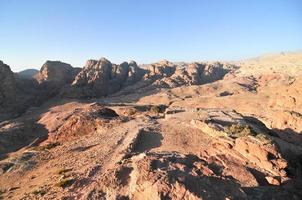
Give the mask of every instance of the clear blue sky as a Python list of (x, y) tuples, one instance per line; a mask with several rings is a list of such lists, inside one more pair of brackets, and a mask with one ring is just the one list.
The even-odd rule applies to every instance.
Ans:
[(14, 72), (29, 67), (39, 68), (47, 60), (60, 60), (71, 64), (77, 67), (82, 67), (87, 59), (105, 57), (114, 62), (128, 61), (132, 59), (142, 63), (147, 63), (164, 59), (175, 61), (214, 60), (232, 60), (255, 56), (266, 53), (295, 50), (302, 49), (302, 0), (256, 0), (250, 1), (240, 0), (110, 0), (104, 1), (98, 0), (0, 0), (0, 59), (11, 66)]

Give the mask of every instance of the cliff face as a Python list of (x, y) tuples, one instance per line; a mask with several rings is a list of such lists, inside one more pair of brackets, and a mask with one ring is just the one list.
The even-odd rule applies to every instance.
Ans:
[(38, 88), (36, 83), (34, 79), (29, 79), (22, 77), (17, 74), (14, 74), (11, 70), (9, 66), (0, 61), (0, 117), (0, 121), (8, 119), (17, 116), (25, 111), (29, 107), (32, 105), (36, 105), (39, 94)]
[(47, 61), (42, 67), (39, 73), (38, 73), (33, 77), (24, 76), (18, 73), (14, 74), (11, 70), (9, 66), (0, 61), (0, 119), (1, 121), (12, 117), (16, 116), (24, 111), (31, 106), (39, 105), (50, 98), (58, 94), (61, 89), (67, 84), (70, 84), (79, 70), (80, 69), (74, 68), (68, 64), (56, 61)]
[(36, 76), (35, 79), (38, 81), (41, 92), (44, 99), (52, 97), (58, 94), (63, 87), (67, 84), (70, 84), (73, 80), (78, 70), (73, 68), (70, 64), (65, 63), (58, 61), (47, 61), (42, 67), (40, 71)]
[(0, 86), (0, 105), (5, 105), (11, 102), (15, 98), (16, 94), (16, 86), (15, 82), (14, 75), (9, 66), (0, 61), (0, 81), (1, 79)]
[(75, 78), (70, 88), (64, 90), (63, 96), (76, 98), (91, 97), (103, 97), (117, 92), (121, 90), (125, 91), (126, 94), (128, 90), (144, 89), (142, 90), (151, 90), (155, 88), (172, 88), (184, 85), (198, 85), (207, 83), (222, 79), (229, 70), (226, 69), (223, 64), (217, 63), (212, 64), (200, 63), (185, 64), (184, 66), (176, 65), (167, 61), (163, 61), (145, 66), (142, 68), (138, 67), (136, 63), (132, 60), (130, 63), (124, 62), (118, 65), (112, 63), (104, 58), (99, 59), (101, 60), (88, 60), (84, 67)]
[(63, 92), (65, 96), (70, 97), (97, 97), (106, 96), (112, 94), (116, 92), (126, 85), (130, 85), (138, 81), (143, 75), (142, 71), (133, 60), (131, 63), (124, 62), (118, 65), (112, 63), (104, 58), (99, 59), (101, 60), (88, 60), (86, 64), (82, 70), (78, 74), (75, 78), (70, 87)]
[(47, 82), (55, 82), (59, 84), (68, 83), (69, 83), (73, 80), (74, 76), (74, 68), (69, 64), (58, 61), (46, 61), (45, 65), (44, 63), (40, 71), (36, 76), (36, 79), (40, 82), (38, 83)]

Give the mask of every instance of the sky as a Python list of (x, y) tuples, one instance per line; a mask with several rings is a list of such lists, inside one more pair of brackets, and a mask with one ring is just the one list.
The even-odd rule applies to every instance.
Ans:
[(46, 60), (58, 60), (69, 63), (75, 67), (83, 67), (87, 59), (97, 59), (104, 57), (115, 63), (134, 60), (140, 63), (148, 63), (166, 59), (172, 61), (231, 60), (235, 60), (256, 56), (267, 53), (302, 50), (302, 0), (255, 0), (251, 1), (239, 0), (84, 0), (0, 0), (0, 60), (11, 66), (13, 71), (19, 71), (28, 68), (40, 68)]

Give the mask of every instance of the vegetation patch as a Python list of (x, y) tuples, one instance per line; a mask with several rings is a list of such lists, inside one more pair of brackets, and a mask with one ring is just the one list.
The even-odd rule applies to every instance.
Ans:
[(261, 142), (272, 143), (272, 139), (267, 136), (267, 135), (260, 133), (256, 135), (255, 138), (259, 140)]
[(159, 114), (161, 111), (160, 107), (155, 105), (151, 106), (150, 110), (152, 113)]
[(135, 108), (131, 108), (129, 109), (128, 109), (126, 113), (127, 113), (127, 115), (131, 116), (137, 113), (137, 110)]
[(256, 136), (257, 134), (249, 125), (233, 124), (230, 126), (225, 128), (225, 130), (224, 130), (227, 134), (229, 136), (234, 138), (248, 136)]
[(66, 173), (70, 171), (71, 171), (71, 169), (61, 168), (60, 170), (59, 168), (56, 172), (56, 174), (61, 175)]
[(40, 188), (38, 189), (33, 191), (32, 194), (36, 195), (37, 196), (43, 196), (47, 193), (46, 189)]
[(252, 127), (248, 125), (236, 124), (234, 124), (230, 126), (225, 128), (224, 130), (227, 134), (230, 137), (235, 138), (248, 136), (252, 136), (256, 139), (260, 141), (260, 142), (271, 143), (272, 141), (268, 136), (262, 133), (258, 133), (255, 131), (254, 131)]
[(39, 146), (35, 147), (35, 150), (42, 151), (49, 150), (56, 147), (60, 145), (60, 143), (58, 142), (53, 142), (49, 143), (43, 146)]
[(65, 188), (73, 184), (74, 180), (72, 179), (64, 179), (60, 180), (57, 184), (56, 182), (55, 186), (63, 188)]

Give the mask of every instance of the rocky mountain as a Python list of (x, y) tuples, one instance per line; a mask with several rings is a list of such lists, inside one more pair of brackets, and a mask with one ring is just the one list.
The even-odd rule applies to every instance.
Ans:
[(8, 66), (0, 61), (0, 115), (5, 116), (0, 123), (0, 197), (4, 199), (182, 199), (302, 199), (302, 98), (301, 53), (283, 53), (278, 55), (271, 55), (243, 61), (225, 63), (213, 62), (173, 63), (166, 60), (151, 64), (138, 66), (134, 61), (115, 64), (104, 58), (97, 60), (88, 60), (85, 66), (80, 69), (58, 61), (47, 61), (34, 79), (24, 79), (13, 74)]
[(120, 91), (125, 92), (133, 90), (151, 90), (155, 87), (160, 88), (171, 88), (178, 87), (182, 85), (198, 85), (212, 82), (216, 80), (222, 79), (229, 70), (221, 63), (208, 64), (204, 63), (199, 63), (187, 64), (180, 66), (174, 64), (167, 61), (146, 65), (142, 68), (138, 67), (136, 63), (132, 60), (130, 63), (124, 62), (118, 65), (112, 63), (104, 58), (99, 59), (101, 60), (88, 60), (85, 66), (75, 78), (70, 88), (68, 88), (63, 92), (63, 96), (76, 98), (78, 97), (82, 98), (87, 97), (103, 97)]
[[(16, 85), (14, 75), (9, 66), (0, 61), (0, 78), (1, 82), (0, 87), (0, 104), (2, 109), (4, 109), (4, 107), (9, 107), (10, 104), (14, 104), (13, 103), (15, 100), (17, 92), (16, 89)], [(4, 111), (0, 112), (3, 113), (3, 112)]]
[(35, 77), (37, 73), (38, 75), (39, 71), (35, 69), (28, 69), (21, 71), (15, 74), (21, 78), (27, 79), (31, 79)]
[(28, 81), (18, 78), (11, 70), (9, 66), (0, 61), (0, 81), (1, 79), (0, 86), (0, 121), (16, 116), (23, 112), (27, 109), (30, 104), (30, 101), (34, 98), (34, 94), (30, 92), (29, 91), (29, 94), (27, 89), (31, 90), (31, 88), (35, 87), (31, 83), (28, 83)]
[(133, 84), (138, 81), (139, 81), (143, 74), (142, 69), (140, 69), (134, 61), (130, 62), (131, 63), (124, 62), (118, 65), (112, 63), (104, 58), (99, 59), (101, 60), (88, 60), (82, 70), (78, 74), (75, 78), (71, 85), (71, 88), (67, 88), (64, 92), (66, 96), (71, 97), (97, 97), (106, 96), (114, 93), (121, 89), (125, 85)]
[(35, 77), (39, 85), (39, 89), (43, 92), (43, 98), (48, 98), (56, 96), (61, 90), (64, 86), (70, 84), (79, 71), (81, 69), (75, 68), (74, 68), (70, 65), (69, 64), (58, 61), (46, 61), (41, 68), (40, 71)]

